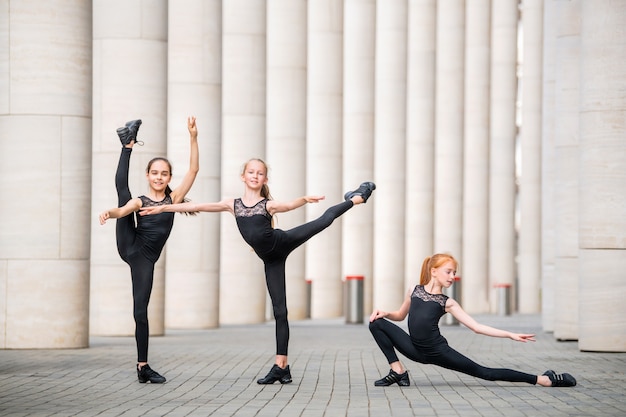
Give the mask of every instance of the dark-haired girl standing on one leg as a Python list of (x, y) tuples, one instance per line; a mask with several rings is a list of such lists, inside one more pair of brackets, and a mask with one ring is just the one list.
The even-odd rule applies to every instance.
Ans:
[(118, 206), (100, 213), (99, 221), (102, 225), (110, 218), (116, 218), (116, 237), (118, 251), (122, 260), (130, 266), (132, 280), (133, 302), (133, 314), (136, 326), (135, 335), (138, 355), (136, 368), (139, 382), (163, 383), (167, 379), (148, 366), (148, 340), (149, 336), (148, 313), (148, 305), (153, 285), (154, 267), (168, 238), (172, 228), (174, 219), (173, 213), (166, 213), (149, 218), (137, 216), (135, 221), (135, 214), (142, 207), (176, 203), (182, 202), (193, 184), (199, 169), (199, 153), (197, 139), (197, 129), (195, 117), (189, 117), (187, 121), (191, 145), (189, 169), (178, 187), (172, 191), (169, 186), (172, 175), (172, 167), (167, 159), (158, 157), (151, 160), (145, 170), (150, 192), (133, 199), (128, 184), (128, 175), (131, 153), (135, 143), (144, 144), (137, 141), (137, 134), (142, 120), (132, 120), (116, 131), (123, 145), (115, 178), (115, 183), (118, 196)]

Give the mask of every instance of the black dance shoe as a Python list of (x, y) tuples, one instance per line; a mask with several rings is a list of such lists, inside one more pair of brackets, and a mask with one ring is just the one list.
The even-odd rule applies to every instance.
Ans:
[(140, 383), (144, 383), (149, 382), (157, 384), (164, 383), (167, 379), (161, 375), (157, 372), (151, 369), (149, 365), (147, 364), (141, 367), (141, 369), (137, 368), (137, 373), (138, 379)]
[(284, 369), (280, 368), (279, 366), (275, 364), (264, 378), (258, 379), (257, 382), (259, 384), (272, 384), (278, 380), (281, 384), (286, 384), (292, 382), (289, 365)]
[(400, 386), (410, 386), (410, 380), (408, 374), (408, 370), (401, 374), (399, 374), (392, 370), (390, 370), (389, 374), (381, 379), (375, 381), (374, 386), (389, 386), (396, 383)]
[(137, 139), (138, 130), (142, 123), (142, 119), (135, 119), (137, 120), (128, 121), (125, 125), (129, 130), (130, 135), (128, 139), (133, 140), (137, 143), (143, 145), (143, 142), (139, 143)]
[(139, 145), (143, 145), (143, 142), (137, 140), (137, 134), (142, 121), (139, 119), (127, 122), (125, 126), (117, 129), (117, 133), (123, 146), (130, 144), (133, 141)]
[(130, 137), (130, 132), (128, 128), (126, 127), (121, 127), (116, 130), (116, 131), (119, 138), (123, 146), (124, 146), (130, 143), (132, 141), (128, 138)]
[(576, 385), (576, 380), (571, 374), (567, 373), (560, 374), (556, 374), (556, 372), (552, 370), (548, 370), (542, 374), (546, 377), (547, 375), (552, 383), (552, 387), (571, 387)]
[(343, 196), (346, 201), (350, 199), (355, 196), (360, 196), (364, 199), (363, 203), (366, 203), (368, 199), (376, 188), (376, 185), (372, 182), (363, 182), (357, 189), (353, 191), (349, 191)]

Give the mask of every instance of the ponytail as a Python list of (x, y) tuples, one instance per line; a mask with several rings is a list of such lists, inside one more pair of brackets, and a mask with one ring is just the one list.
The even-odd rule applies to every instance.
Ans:
[(429, 265), (430, 263), (431, 257), (426, 257), (423, 262), (420, 277), (420, 285), (424, 286), (428, 284), (430, 282), (431, 278)]
[(458, 263), (452, 255), (439, 253), (425, 258), (423, 262), (420, 277), (420, 285), (424, 286), (430, 282), (431, 278), (431, 269), (440, 267), (440, 266), (449, 261), (452, 261), (457, 268)]
[(271, 195), (269, 188), (270, 187), (266, 184), (263, 184), (261, 191), (261, 196), (269, 200), (272, 200), (273, 198)]
[[(167, 185), (165, 191), (165, 195), (168, 196), (170, 195), (172, 191), (169, 185)], [(194, 216), (197, 215), (198, 212), (181, 212), (181, 214)], [(185, 197), (184, 199), (183, 197), (182, 203), (190, 202), (191, 200)]]

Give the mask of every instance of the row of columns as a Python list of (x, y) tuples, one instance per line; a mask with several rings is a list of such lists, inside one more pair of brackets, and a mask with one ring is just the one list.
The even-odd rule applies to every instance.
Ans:
[[(152, 156), (168, 155), (174, 168), (172, 185), (180, 181), (190, 158), (185, 116), (197, 115), (200, 135), (200, 174), (189, 196), (193, 201), (212, 201), (241, 195), (240, 170), (247, 159), (260, 156), (268, 161), (271, 194), (283, 201), (304, 194), (326, 194), (325, 202), (278, 216), (277, 227), (286, 229), (316, 217), (365, 179), (378, 184), (371, 203), (354, 209), (289, 257), (287, 273), (290, 319), (305, 318), (308, 305), (307, 279), (312, 281), (310, 308), (313, 319), (342, 315), (342, 276), (365, 275), (365, 308), (396, 309), (408, 288), (417, 282), (423, 258), (435, 251), (452, 252), (461, 262), (464, 308), (471, 313), (494, 312), (496, 282), (513, 286), (519, 312), (543, 314), (544, 328), (560, 339), (578, 339), (582, 350), (626, 350), (626, 327), (603, 302), (626, 292), (612, 268), (626, 263), (622, 208), (624, 181), (621, 108), (625, 97), (615, 83), (623, 74), (624, 44), (616, 34), (626, 18), (625, 7), (614, 3), (549, 0), (500, 1), (250, 0), (126, 3), (124, 13), (107, 2), (10, 2), (0, 16), (0, 42), (10, 46), (0, 51), (0, 129), (5, 137), (29, 137), (18, 147), (3, 138), (0, 163), (15, 176), (3, 176), (0, 183), (13, 197), (0, 203), (0, 290), (0, 347), (87, 347), (89, 335), (120, 335), (133, 333), (130, 273), (115, 249), (114, 224), (98, 225), (96, 215), (116, 202), (113, 179), (120, 146), (114, 131), (128, 119), (143, 118), (139, 136), (147, 144), (132, 151), (130, 186), (135, 196), (146, 191), (144, 168)], [(262, 263), (244, 243), (230, 214), (203, 214), (193, 217), (177, 216), (166, 250), (157, 264), (149, 312), (152, 335), (164, 334), (167, 328), (210, 328), (223, 324), (260, 323), (269, 317)], [(519, 51), (520, 9), (524, 43)], [(518, 50), (524, 65), (518, 69)]]

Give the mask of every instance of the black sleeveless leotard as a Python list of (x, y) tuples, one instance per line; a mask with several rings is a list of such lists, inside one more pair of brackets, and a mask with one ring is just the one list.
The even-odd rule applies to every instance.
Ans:
[(431, 294), (426, 291), (423, 286), (417, 285), (411, 295), (411, 302), (409, 310), (408, 323), (409, 334), (414, 345), (420, 349), (425, 354), (436, 354), (440, 353), (442, 347), (447, 346), (447, 341), (441, 334), (438, 324), (440, 319), (445, 313), (445, 305), (449, 297), (443, 294)]
[[(174, 217), (175, 213), (165, 212), (156, 215), (146, 216), (137, 215), (136, 239), (136, 243), (139, 247), (142, 254), (147, 258), (153, 262), (157, 261), (165, 245), (173, 227)], [(140, 196), (143, 207), (157, 206), (168, 204), (172, 204), (171, 196), (167, 195), (162, 201), (155, 201), (146, 196)]]
[(234, 210), (237, 226), (243, 238), (255, 251), (260, 257), (268, 253), (275, 247), (276, 239), (276, 230), (272, 228), (271, 220), (271, 216), (268, 212), (266, 207), (268, 200), (264, 198), (251, 207), (246, 206), (239, 197), (234, 202)]

